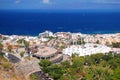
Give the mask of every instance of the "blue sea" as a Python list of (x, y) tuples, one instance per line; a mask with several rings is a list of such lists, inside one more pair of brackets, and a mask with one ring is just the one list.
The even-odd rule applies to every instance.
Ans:
[(14, 11), (6, 10), (0, 10), (0, 33), (2, 34), (6, 34), (10, 35), (14, 34), (21, 35), (37, 35), (42, 32), (46, 30), (47, 30), (51, 31), (55, 33), (56, 32), (79, 32), (89, 34), (93, 34), (102, 33), (100, 34), (107, 33), (116, 33), (120, 32), (120, 12), (91, 12), (87, 11), (73, 12), (53, 12), (48, 11), (44, 12), (40, 11), (20, 11), (12, 10)]

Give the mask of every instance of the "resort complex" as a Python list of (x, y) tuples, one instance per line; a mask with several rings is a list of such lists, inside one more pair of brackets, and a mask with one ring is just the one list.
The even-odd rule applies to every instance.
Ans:
[(68, 48), (63, 49), (63, 53), (66, 54), (70, 55), (70, 56), (75, 53), (76, 53), (80, 56), (93, 55), (91, 54), (102, 53), (107, 53), (111, 51), (111, 48), (104, 45), (96, 44), (88, 43), (84, 45), (79, 46), (81, 45), (73, 45)]

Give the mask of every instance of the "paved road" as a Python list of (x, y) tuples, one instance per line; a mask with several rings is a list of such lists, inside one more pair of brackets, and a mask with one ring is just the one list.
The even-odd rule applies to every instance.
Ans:
[(15, 63), (19, 62), (21, 60), (15, 56), (11, 54), (8, 54), (8, 58), (10, 62)]

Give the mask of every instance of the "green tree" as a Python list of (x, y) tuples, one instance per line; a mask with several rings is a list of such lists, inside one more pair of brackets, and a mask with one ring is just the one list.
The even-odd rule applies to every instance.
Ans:
[(25, 46), (25, 47), (29, 47), (29, 42), (27, 42), (27, 41), (23, 39), (19, 39), (17, 42), (17, 43)]
[(9, 45), (7, 48), (10, 53), (12, 50), (12, 45)]
[(79, 57), (79, 54), (77, 53), (72, 53), (72, 58)]
[(38, 78), (35, 74), (31, 74), (30, 76), (30, 80), (38, 80)]
[(49, 67), (47, 66), (51, 66), (52, 62), (48, 60), (40, 60), (39, 65), (44, 68)]
[(24, 41), (24, 39), (20, 39), (16, 42), (19, 44), (22, 44)]
[(29, 46), (29, 42), (28, 42), (24, 40), (24, 46), (28, 48)]
[(61, 79), (59, 78), (63, 75), (64, 71), (64, 67), (63, 69), (61, 66), (54, 64), (49, 67), (49, 71), (48, 72), (51, 77), (56, 80)]
[(113, 69), (120, 68), (120, 64), (119, 66), (120, 62), (120, 58), (115, 58), (108, 61), (108, 62), (111, 68)]
[(114, 77), (113, 75), (114, 80), (120, 80), (120, 68), (116, 68), (114, 71)]
[(25, 53), (24, 51), (20, 53), (20, 56), (23, 57)]
[(61, 62), (61, 66), (65, 68), (69, 68), (70, 66), (70, 62), (68, 61), (63, 61), (65, 62)]
[(106, 61), (110, 61), (109, 60), (113, 59), (113, 55), (110, 51), (109, 53), (105, 53), (104, 57), (102, 58)]
[(84, 59), (85, 61), (84, 57), (76, 57), (72, 59), (72, 68), (75, 68), (79, 70), (82, 70), (84, 66)]
[(75, 76), (69, 75), (65, 76), (60, 76), (62, 77), (58, 80), (77, 80)]
[(40, 60), (39, 64), (43, 72), (46, 73), (49, 71), (48, 67), (52, 64), (51, 61), (47, 60)]
[(3, 44), (0, 43), (0, 54), (2, 52), (3, 48)]
[(111, 70), (109, 66), (105, 67), (101, 66), (102, 65), (96, 66), (97, 65), (92, 65), (90, 69), (89, 68), (89, 72), (87, 76), (86, 77), (87, 79), (92, 80), (113, 80), (113, 71), (112, 68)]
[(96, 54), (93, 54), (90, 56), (92, 60), (93, 64), (99, 63), (103, 58), (104, 56), (104, 54), (100, 53)]

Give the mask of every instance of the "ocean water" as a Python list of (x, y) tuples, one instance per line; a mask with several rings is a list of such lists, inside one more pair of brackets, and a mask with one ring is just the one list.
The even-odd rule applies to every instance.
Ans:
[(97, 33), (115, 33), (120, 32), (120, 12), (48, 12), (30, 11), (0, 11), (0, 33), (2, 34), (6, 34), (10, 35), (14, 34), (21, 35), (37, 35), (42, 32), (46, 30), (48, 30), (54, 32), (61, 32), (59, 31), (66, 32), (78, 32), (90, 34)]

